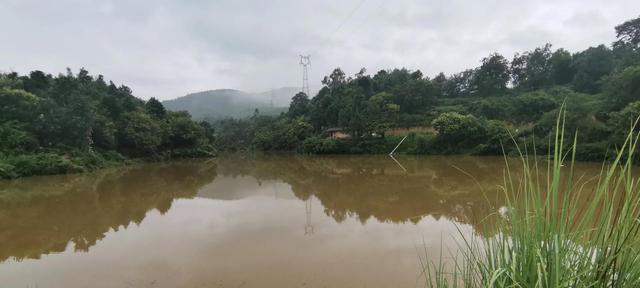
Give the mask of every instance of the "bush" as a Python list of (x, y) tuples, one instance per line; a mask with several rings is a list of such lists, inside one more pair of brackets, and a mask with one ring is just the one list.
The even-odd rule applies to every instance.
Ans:
[(0, 179), (10, 179), (19, 177), (15, 170), (15, 166), (14, 166), (10, 164), (1, 162), (3, 160), (0, 160), (0, 175)]
[(485, 122), (485, 132), (484, 141), (476, 146), (473, 150), (472, 154), (483, 155), (499, 155), (503, 153), (503, 149), (508, 152), (510, 146), (512, 146), (512, 142), (510, 139), (510, 137), (508, 128), (503, 121), (490, 120)]
[(454, 112), (444, 113), (439, 116), (432, 122), (432, 126), (439, 132), (438, 137), (443, 141), (454, 146), (462, 146), (466, 143), (475, 142), (484, 135), (484, 130), (478, 118), (472, 115), (464, 115)]
[(316, 136), (308, 138), (304, 140), (302, 146), (303, 153), (320, 154), (336, 153), (336, 140), (328, 138), (324, 138)]
[(83, 168), (75, 164), (67, 157), (52, 153), (41, 153), (43, 154), (22, 155), (8, 156), (2, 159), (0, 165), (3, 170), (2, 174), (4, 178), (11, 178), (35, 175), (40, 175), (61, 174), (75, 172), (80, 172), (84, 170)]
[(89, 171), (109, 166), (117, 165), (126, 161), (125, 157), (113, 151), (103, 153), (95, 152), (85, 152), (75, 151), (68, 154), (63, 155), (51, 152), (34, 154), (10, 155), (0, 156), (0, 179), (15, 178), (29, 176), (73, 173)]

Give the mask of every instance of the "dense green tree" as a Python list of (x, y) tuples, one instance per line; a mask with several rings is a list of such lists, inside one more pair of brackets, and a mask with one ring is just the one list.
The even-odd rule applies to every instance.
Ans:
[(21, 78), (24, 84), (24, 90), (26, 91), (42, 97), (45, 96), (51, 84), (52, 80), (52, 76), (41, 71), (32, 71), (29, 75)]
[(635, 101), (637, 102), (632, 102), (625, 106), (622, 110), (617, 112), (613, 112), (608, 122), (610, 128), (613, 132), (613, 137), (614, 143), (620, 145), (625, 139), (631, 129), (635, 124), (635, 132), (640, 131), (640, 126), (637, 122), (640, 116), (640, 101)]
[(369, 99), (366, 114), (367, 120), (366, 118), (365, 131), (368, 133), (374, 133), (383, 136), (386, 130), (396, 125), (399, 111), (399, 105), (393, 103), (393, 94), (382, 92), (374, 95)]
[(437, 76), (432, 79), (432, 83), (434, 88), (436, 98), (444, 97), (443, 92), (444, 94), (444, 88), (446, 85), (448, 79), (444, 73), (440, 72)]
[(551, 83), (558, 85), (562, 85), (569, 84), (573, 79), (575, 72), (573, 65), (573, 59), (571, 53), (563, 49), (559, 49), (554, 51), (549, 60), (551, 68)]
[(465, 97), (473, 95), (476, 93), (476, 88), (473, 84), (473, 80), (475, 77), (476, 69), (467, 69), (465, 71), (451, 75), (445, 83), (442, 93), (444, 97), (449, 97), (453, 98), (458, 97)]
[(152, 96), (145, 104), (145, 109), (147, 113), (154, 117), (159, 118), (164, 118), (167, 112), (162, 103)]
[(509, 63), (503, 56), (497, 53), (493, 53), (487, 57), (483, 58), (481, 66), (474, 72), (473, 84), (477, 91), (478, 95), (484, 96), (493, 95), (501, 95), (505, 93), (507, 89), (507, 84), (510, 78)]
[(347, 82), (346, 75), (340, 68), (337, 68), (333, 70), (333, 71), (329, 76), (325, 76), (323, 80), (322, 79), (322, 84), (329, 88), (332, 91), (338, 88), (343, 85)]
[(526, 90), (538, 89), (549, 85), (552, 73), (552, 66), (550, 60), (552, 56), (551, 48), (551, 44), (547, 44), (543, 47), (539, 47), (531, 51), (524, 52), (523, 54), (516, 54), (511, 63), (511, 69), (514, 85), (519, 88)]
[(26, 123), (30, 122), (36, 115), (33, 113), (36, 111), (40, 101), (38, 97), (30, 93), (20, 89), (12, 89), (0, 87), (0, 119), (2, 122), (14, 120)]
[(100, 149), (109, 150), (117, 149), (116, 130), (116, 126), (114, 122), (103, 114), (97, 114), (94, 120), (94, 124), (92, 128), (92, 142), (94, 146)]
[(184, 111), (182, 112), (170, 112), (167, 116), (167, 121), (164, 144), (172, 149), (191, 148), (198, 147), (199, 141), (205, 141), (205, 131), (203, 127), (191, 119), (191, 115)]
[(631, 102), (638, 101), (640, 100), (640, 66), (634, 66), (625, 69), (606, 78), (604, 82), (604, 94), (613, 105), (616, 108), (620, 108)]
[(401, 113), (410, 114), (423, 113), (433, 106), (436, 100), (435, 96), (437, 92), (435, 90), (431, 82), (428, 80), (419, 78), (415, 79), (411, 79), (399, 85), (395, 85), (390, 91), (394, 98), (394, 102), (399, 106)]
[(614, 71), (615, 66), (614, 57), (611, 49), (603, 45), (600, 45), (596, 47), (591, 47), (586, 50), (574, 55), (574, 66), (576, 72), (572, 83), (576, 91), (587, 93), (596, 93), (600, 91), (600, 79)]
[(124, 115), (119, 131), (120, 133), (119, 142), (123, 147), (125, 151), (138, 155), (151, 154), (157, 153), (157, 149), (162, 143), (162, 127), (147, 114), (137, 111), (139, 112), (130, 112)]
[(464, 115), (454, 112), (440, 114), (440, 116), (433, 120), (432, 125), (438, 132), (440, 138), (452, 145), (457, 145), (457, 143), (461, 143), (469, 141), (474, 141), (482, 137), (485, 132), (479, 120), (475, 116), (469, 115)]
[(305, 92), (299, 92), (293, 97), (289, 106), (288, 114), (289, 116), (294, 118), (302, 116), (307, 114), (309, 109), (309, 99)]
[(296, 150), (301, 149), (304, 140), (312, 135), (313, 128), (309, 122), (303, 117), (296, 118), (282, 118), (266, 126), (257, 129), (253, 144), (257, 148), (263, 150)]
[(37, 141), (33, 135), (25, 130), (23, 126), (19, 122), (15, 121), (9, 121), (5, 122), (0, 122), (0, 151), (6, 152), (17, 153), (22, 153), (29, 150), (36, 149), (38, 145)]
[[(14, 177), (42, 173), (59, 173), (81, 171), (105, 166), (112, 161), (122, 161), (127, 157), (140, 157), (159, 156), (164, 157), (209, 155), (214, 132), (193, 121), (187, 113), (168, 113), (168, 119), (162, 104), (155, 99), (145, 102), (133, 96), (131, 90), (125, 86), (118, 87), (112, 83), (107, 84), (102, 76), (93, 77), (83, 68), (76, 75), (70, 71), (54, 76), (36, 70), (22, 77), (16, 73), (0, 74), (0, 160), (0, 177)], [(185, 148), (191, 153), (178, 152), (173, 152)]]
[(616, 36), (618, 40), (614, 44), (615, 47), (631, 47), (635, 49), (640, 48), (640, 17), (627, 21), (615, 27)]
[(556, 108), (559, 106), (556, 100), (546, 93), (541, 91), (533, 91), (521, 95), (515, 99), (512, 103), (513, 110), (510, 119), (515, 122), (522, 122), (526, 123), (535, 121), (540, 118), (543, 114)]

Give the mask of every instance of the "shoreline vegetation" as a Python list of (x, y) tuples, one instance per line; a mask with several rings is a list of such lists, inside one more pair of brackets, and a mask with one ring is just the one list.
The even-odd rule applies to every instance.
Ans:
[(155, 97), (145, 101), (133, 96), (131, 89), (106, 81), (102, 75), (92, 76), (83, 68), (75, 75), (71, 71), (55, 76), (36, 70), (24, 76), (14, 72), (0, 74), (0, 179), (34, 175), (79, 172), (145, 159), (157, 160), (194, 157), (211, 157), (219, 151), (292, 151), (311, 154), (387, 154), (407, 135), (397, 153), (428, 154), (518, 155), (519, 151), (510, 138), (535, 149), (526, 153), (542, 155), (554, 150), (555, 119), (564, 103), (567, 110), (564, 123), (567, 134), (580, 132), (582, 143), (574, 159), (584, 161), (613, 160), (624, 141), (630, 125), (640, 113), (640, 17), (615, 26), (617, 40), (611, 45), (599, 45), (574, 53), (561, 48), (553, 50), (551, 44), (513, 55), (511, 61), (495, 52), (481, 60), (480, 66), (450, 75), (440, 73), (431, 79), (419, 70), (397, 69), (381, 70), (372, 76), (363, 68), (351, 78), (338, 67), (322, 80), (322, 87), (314, 97), (301, 92), (293, 96), (288, 110), (277, 116), (263, 115), (256, 109), (251, 117), (207, 122), (192, 118), (188, 111), (168, 111)]
[(209, 123), (193, 121), (188, 113), (167, 111), (158, 100), (152, 98), (146, 102), (135, 97), (127, 86), (117, 86), (112, 82), (106, 83), (102, 75), (95, 77), (82, 68), (76, 76), (69, 69), (66, 74), (56, 76), (33, 70), (28, 76), (21, 76), (16, 73), (0, 74), (0, 178), (15, 178), (34, 175), (61, 174), (87, 171), (144, 160), (160, 160), (176, 158), (207, 157), (215, 155), (216, 151), (212, 144), (213, 130)]
[[(338, 67), (322, 80), (322, 87), (315, 96), (299, 93), (294, 96), (287, 112), (277, 116), (262, 115), (257, 109), (252, 117), (241, 119), (225, 119), (211, 123), (216, 131), (215, 144), (219, 150), (293, 151), (315, 154), (385, 154), (390, 152), (405, 135), (409, 135), (397, 152), (411, 154), (453, 154), (502, 155), (504, 147), (506, 153), (515, 156), (519, 153), (511, 141), (512, 137), (535, 148), (538, 155), (543, 155), (552, 150), (556, 117), (562, 104), (566, 102), (567, 114), (565, 125), (568, 133), (579, 131), (583, 141), (575, 159), (591, 161), (614, 158), (616, 149), (621, 146), (632, 121), (640, 114), (640, 17), (615, 26), (617, 41), (609, 45), (599, 45), (575, 52), (554, 48), (549, 44), (516, 54), (510, 60), (497, 53), (492, 53), (481, 60), (480, 66), (450, 75), (441, 73), (433, 77), (426, 76), (419, 70), (398, 69), (382, 70), (370, 76), (364, 68), (351, 77)], [(409, 133), (392, 133), (403, 129)]]
[[(451, 252), (451, 263), (447, 263), (442, 254), (436, 262), (425, 255), (420, 256), (425, 286), (433, 288), (456, 287), (640, 287), (640, 192), (637, 179), (631, 172), (640, 135), (636, 130), (637, 119), (611, 163), (603, 166), (599, 176), (594, 179), (585, 179), (574, 173), (579, 138), (565, 139), (565, 111), (561, 110), (557, 122), (551, 161), (542, 164), (520, 152), (520, 167), (505, 167), (502, 190), (507, 200), (507, 208), (501, 219), (490, 230), (499, 232), (485, 238), (461, 235), (462, 240), (458, 242), (459, 253)], [(591, 181), (598, 183), (592, 189), (585, 189), (585, 184)], [(524, 173), (512, 173), (520, 168)]]

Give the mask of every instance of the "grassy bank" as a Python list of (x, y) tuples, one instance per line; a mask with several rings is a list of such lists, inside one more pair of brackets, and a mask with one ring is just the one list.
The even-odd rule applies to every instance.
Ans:
[[(638, 190), (638, 180), (631, 175), (632, 163), (639, 138), (632, 130), (614, 160), (602, 169), (598, 179), (582, 179), (577, 175), (573, 175), (573, 166), (577, 149), (577, 137), (569, 141), (562, 132), (557, 132), (553, 144), (552, 159), (545, 163), (521, 156), (522, 173), (511, 173), (520, 167), (507, 167), (503, 188), (508, 200), (508, 210), (498, 228), (500, 233), (491, 237), (480, 239), (464, 236), (453, 262), (446, 265), (439, 261), (424, 261), (423, 268), (427, 287), (640, 287), (640, 234), (640, 194)], [(597, 181), (595, 189), (586, 192), (583, 188), (586, 181)], [(558, 116), (557, 131), (564, 131), (563, 121)], [(568, 140), (570, 149), (564, 148)]]
[(80, 152), (65, 154), (61, 154), (53, 152), (37, 153), (13, 155), (0, 155), (0, 179), (9, 179), (35, 175), (41, 175), (62, 174), (84, 172), (106, 167), (125, 164), (128, 161), (121, 155), (115, 152), (107, 153), (99, 153), (95, 152), (81, 153)]
[(212, 151), (201, 149), (178, 149), (172, 151), (154, 155), (153, 157), (133, 158), (126, 157), (121, 154), (114, 151), (107, 151), (99, 152), (95, 151), (83, 152), (79, 151), (63, 152), (57, 152), (53, 151), (49, 152), (21, 154), (4, 154), (0, 153), (0, 179), (11, 179), (30, 176), (76, 173), (92, 171), (98, 169), (135, 163), (139, 162), (154, 161), (160, 161), (172, 159), (187, 158), (198, 158), (215, 156)]

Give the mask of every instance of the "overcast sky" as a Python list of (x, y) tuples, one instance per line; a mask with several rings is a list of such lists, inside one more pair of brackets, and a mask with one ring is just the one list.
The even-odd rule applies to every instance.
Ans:
[(528, 50), (548, 43), (574, 51), (613, 41), (615, 25), (640, 15), (640, 0), (607, 1), (587, 0), (561, 1), (531, 0), (508, 1), (404, 0), (327, 0), (317, 1), (297, 0), (161, 1), (112, 0), (98, 1), (63, 0), (48, 1), (0, 0), (0, 26), (2, 30), (0, 45), (0, 71), (26, 73), (34, 69), (56, 74), (69, 67), (76, 71), (83, 66), (93, 74), (104, 74), (105, 78), (132, 88), (135, 95), (144, 98), (154, 97), (168, 99), (203, 90), (223, 88), (232, 88), (250, 91), (261, 91), (284, 86), (301, 86), (301, 71), (298, 54), (311, 53), (310, 81), (312, 86), (319, 86), (321, 78), (338, 66), (351, 76), (364, 66), (371, 75), (381, 69), (400, 67), (419, 69), (431, 77), (441, 71), (448, 74), (476, 66), (483, 57), (497, 51), (510, 59), (515, 52)]

